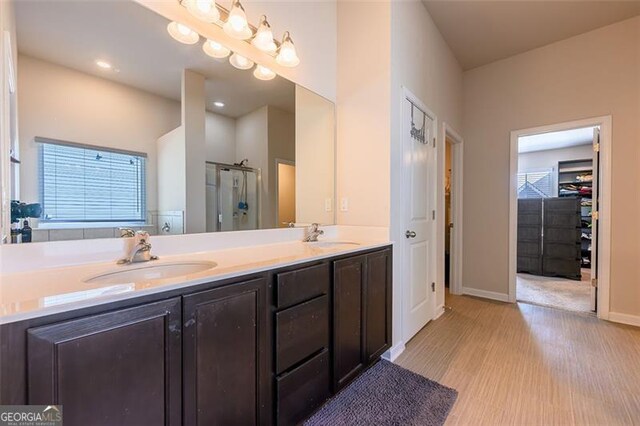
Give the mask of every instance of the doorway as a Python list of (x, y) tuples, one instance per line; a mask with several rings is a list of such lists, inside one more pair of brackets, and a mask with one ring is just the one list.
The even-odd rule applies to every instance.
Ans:
[(588, 313), (608, 314), (609, 205), (610, 183), (609, 151), (610, 119), (605, 118), (585, 120), (512, 132), (511, 170), (510, 255), (510, 300), (538, 304), (566, 310)]
[[(442, 219), (438, 224), (443, 242), (439, 249), (442, 254), (442, 264), (443, 273), (442, 280), (451, 294), (462, 294), (462, 231), (463, 223), (462, 219), (463, 195), (463, 138), (449, 125), (443, 122), (442, 137), (445, 146), (440, 155), (443, 166), (441, 202)], [(439, 302), (444, 303), (444, 299)]]

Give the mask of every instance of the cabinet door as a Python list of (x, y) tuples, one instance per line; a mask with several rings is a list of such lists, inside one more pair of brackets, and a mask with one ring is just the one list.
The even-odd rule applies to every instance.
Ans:
[(179, 425), (181, 421), (181, 365), (180, 298), (172, 299), (27, 330), (28, 394), (29, 404), (60, 404), (64, 406), (64, 425)]
[(366, 259), (363, 255), (334, 262), (334, 301), (334, 386), (335, 390), (340, 389), (361, 371), (364, 366), (363, 294), (366, 277), (365, 272)]
[(267, 320), (267, 302), (266, 279), (258, 279), (189, 295), (184, 297), (183, 331), (184, 335), (184, 425), (249, 425), (269, 422), (268, 391), (268, 363), (266, 352), (268, 347)]
[(364, 291), (365, 329), (365, 337), (366, 363), (369, 364), (377, 360), (391, 345), (391, 254), (390, 249), (367, 255), (366, 271), (367, 279)]

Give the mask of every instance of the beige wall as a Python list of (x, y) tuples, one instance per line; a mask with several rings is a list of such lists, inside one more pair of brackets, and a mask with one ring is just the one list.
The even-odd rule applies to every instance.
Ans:
[(302, 223), (310, 223), (333, 224), (335, 211), (333, 207), (328, 212), (324, 205), (327, 200), (333, 205), (334, 199), (335, 177), (335, 105), (329, 101), (300, 86), (296, 86), (296, 100), (295, 131), (296, 149), (295, 153), (296, 169), (296, 221)]
[(613, 124), (612, 159), (612, 183), (611, 312), (640, 315), (640, 273), (638, 263), (640, 256), (640, 224), (637, 219), (640, 208), (640, 175), (639, 171), (640, 155), (640, 17), (628, 20), (469, 71), (464, 74), (464, 135), (465, 139), (464, 164), (464, 261), (463, 280), (466, 287), (506, 294), (508, 286), (509, 148), (510, 131), (597, 116), (611, 115)]
[[(360, 225), (389, 226), (390, 162), (390, 85), (391, 81), (390, 40), (390, 4), (386, 2), (338, 2), (338, 51), (337, 112), (337, 223), (344, 225)], [(344, 197), (348, 198), (348, 211), (340, 211), (340, 200)]]
[(39, 136), (105, 147), (119, 148), (147, 153), (147, 210), (157, 210), (156, 139), (180, 124), (180, 103), (127, 86), (23, 55), (19, 55), (18, 66), (20, 71), (18, 81), (20, 95), (18, 100), (20, 145), (22, 162), (20, 176), (21, 196), (25, 202), (38, 202), (38, 149), (33, 137)]

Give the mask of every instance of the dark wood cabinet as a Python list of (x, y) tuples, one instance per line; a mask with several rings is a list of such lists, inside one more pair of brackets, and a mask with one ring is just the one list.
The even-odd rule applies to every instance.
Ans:
[(364, 302), (363, 298), (366, 279), (366, 256), (359, 256), (334, 262), (333, 304), (334, 308), (334, 323), (333, 327), (334, 343), (333, 347), (334, 353), (334, 386), (336, 390), (341, 388), (360, 372), (364, 367), (364, 339), (363, 318)]
[(391, 285), (392, 275), (391, 254), (389, 250), (385, 250), (367, 255), (367, 277), (364, 295), (365, 304), (365, 360), (368, 365), (374, 362), (387, 350), (391, 347), (391, 313), (392, 289)]
[(380, 248), (227, 280), (195, 285), (21, 321), (0, 325), (0, 404), (63, 404), (66, 425), (187, 425), (293, 425), (302, 422), (329, 398), (379, 359), (391, 344), (391, 248)]
[(261, 278), (184, 296), (183, 339), (184, 341), (184, 425), (247, 425), (268, 423), (270, 416), (268, 398), (269, 384), (267, 316), (267, 288), (265, 279)]
[(28, 404), (62, 404), (64, 408), (64, 424), (69, 425), (181, 425), (181, 368), (180, 297), (158, 302), (30, 329), (27, 332)]
[(375, 362), (391, 345), (391, 250), (383, 250), (363, 256), (352, 257), (334, 262), (333, 304), (334, 308), (333, 345), (334, 389), (338, 390), (345, 386), (365, 368)]

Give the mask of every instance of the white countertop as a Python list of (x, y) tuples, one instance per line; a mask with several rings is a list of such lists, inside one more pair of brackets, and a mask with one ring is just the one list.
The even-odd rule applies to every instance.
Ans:
[[(311, 243), (305, 243), (294, 241), (191, 253), (162, 256), (159, 260), (150, 263), (120, 266), (113, 261), (13, 273), (0, 275), (0, 324), (4, 324), (145, 295), (236, 277), (335, 256), (367, 250), (388, 245), (389, 241), (366, 241), (352, 238), (358, 245), (319, 248)], [(185, 261), (208, 261), (218, 263), (215, 268), (196, 273), (169, 278), (136, 282), (112, 284), (86, 283), (84, 279), (105, 273), (144, 266)]]

